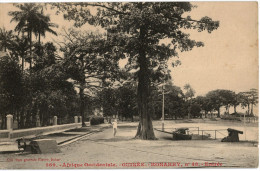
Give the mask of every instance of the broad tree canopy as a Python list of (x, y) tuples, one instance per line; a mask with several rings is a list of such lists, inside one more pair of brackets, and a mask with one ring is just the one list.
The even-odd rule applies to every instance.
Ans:
[[(178, 56), (177, 49), (181, 51), (189, 51), (195, 46), (199, 47), (204, 43), (190, 39), (190, 35), (184, 32), (185, 29), (195, 29), (200, 32), (206, 30), (210, 33), (219, 27), (219, 21), (214, 21), (208, 17), (204, 17), (199, 20), (195, 20), (188, 16), (184, 17), (184, 13), (191, 11), (194, 6), (188, 2), (139, 2), (131, 3), (107, 2), (103, 3), (99, 3), (61, 3), (55, 4), (64, 14), (65, 19), (74, 20), (76, 26), (81, 26), (86, 23), (93, 25), (98, 25), (104, 28), (107, 32), (107, 40), (116, 50), (122, 52), (120, 56), (122, 58), (128, 58), (128, 67), (138, 71), (138, 112), (140, 117), (140, 121), (136, 136), (136, 138), (147, 139), (156, 139), (153, 132), (153, 128), (150, 115), (148, 112), (148, 98), (152, 71), (156, 71), (161, 72), (165, 67), (166, 61), (171, 57)], [(161, 41), (167, 39), (172, 43), (166, 44), (162, 44)]]

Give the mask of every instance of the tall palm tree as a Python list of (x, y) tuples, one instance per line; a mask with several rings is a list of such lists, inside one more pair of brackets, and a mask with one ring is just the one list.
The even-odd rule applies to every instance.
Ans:
[(40, 45), (41, 36), (45, 37), (45, 32), (49, 32), (57, 36), (57, 33), (53, 30), (50, 28), (53, 27), (57, 28), (59, 26), (53, 23), (50, 23), (50, 19), (49, 15), (44, 16), (43, 13), (44, 12), (41, 12), (42, 16), (41, 16), (36, 24), (36, 29), (35, 27), (34, 34), (35, 32), (38, 36), (38, 42)]
[(16, 4), (15, 6), (21, 10), (17, 11), (13, 11), (9, 12), (9, 15), (13, 17), (11, 21), (11, 22), (14, 21), (18, 22), (17, 26), (15, 27), (15, 31), (22, 32), (27, 32), (27, 35), (30, 42), (30, 61), (29, 59), (30, 64), (30, 68), (31, 68), (32, 62), (32, 33), (39, 36), (39, 44), (40, 42), (40, 37), (41, 35), (45, 36), (45, 32), (47, 31), (56, 35), (58, 34), (49, 27), (58, 27), (54, 24), (50, 22), (50, 17), (43, 14), (43, 8), (41, 5), (33, 3), (26, 3), (24, 4)]
[(4, 29), (6, 28), (1, 29), (3, 28), (0, 28), (0, 50), (4, 50), (6, 52), (8, 48), (10, 45), (10, 41), (13, 37), (13, 33), (12, 31), (8, 31)]
[(15, 36), (13, 40), (10, 43), (10, 49), (12, 53), (16, 58), (20, 57), (22, 60), (22, 71), (24, 71), (24, 62), (27, 55), (30, 49), (29, 43), (28, 42), (28, 38), (27, 38), (24, 36), (23, 36), (20, 38), (19, 36)]
[[(41, 8), (41, 6), (34, 3), (27, 3), (23, 4), (15, 4), (15, 6), (21, 10), (17, 11), (10, 11), (8, 14), (13, 17), (11, 20), (11, 22), (15, 21), (18, 22), (17, 26), (15, 27), (15, 31), (18, 31), (18, 33), (23, 32), (27, 32), (28, 39), (30, 40), (30, 57), (32, 54), (32, 48), (31, 50), (32, 44), (32, 31), (35, 30), (35, 23), (38, 19), (40, 15), (41, 15), (39, 11)], [(32, 61), (30, 58), (30, 69)]]
[(11, 22), (16, 21), (14, 22), (18, 22), (17, 26), (15, 27), (15, 31), (22, 32), (27, 32), (27, 35), (29, 39), (32, 39), (32, 34), (33, 30), (36, 30), (36, 23), (38, 22), (39, 18), (42, 18), (42, 14), (40, 13), (40, 9), (43, 7), (34, 3), (26, 3), (24, 4), (15, 4), (15, 6), (21, 10), (17, 11), (10, 11), (8, 14), (13, 17), (11, 20)]
[(190, 119), (191, 106), (192, 100), (192, 96), (193, 98), (195, 94), (195, 90), (192, 88), (190, 84), (185, 84), (184, 87), (185, 92), (186, 91), (184, 95), (185, 97), (186, 102), (189, 102), (188, 113), (188, 119)]

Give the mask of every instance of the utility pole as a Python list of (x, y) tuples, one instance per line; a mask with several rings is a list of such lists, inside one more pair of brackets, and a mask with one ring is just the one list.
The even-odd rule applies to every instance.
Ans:
[(164, 79), (164, 83), (162, 87), (162, 131), (164, 131), (164, 95), (165, 85), (165, 81)]
[(244, 114), (244, 127), (245, 139), (246, 141), (246, 123), (245, 112)]

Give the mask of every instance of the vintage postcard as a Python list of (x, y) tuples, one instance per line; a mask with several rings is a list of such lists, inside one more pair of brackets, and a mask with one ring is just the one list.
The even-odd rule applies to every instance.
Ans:
[(146, 1), (128, 2), (85, 2), (21, 3), (0, 3), (0, 169), (44, 169), (48, 170), (65, 169), (144, 169), (203, 168), (258, 168), (259, 160), (258, 69), (258, 3), (246, 1), (232, 2), (150, 2)]

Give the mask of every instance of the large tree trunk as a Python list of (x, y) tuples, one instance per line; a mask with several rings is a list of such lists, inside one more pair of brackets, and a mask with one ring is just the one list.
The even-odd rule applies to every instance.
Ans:
[(140, 44), (141, 46), (139, 50), (139, 56), (138, 61), (140, 69), (138, 73), (138, 96), (137, 100), (138, 104), (138, 112), (140, 119), (139, 124), (135, 138), (138, 138), (146, 140), (155, 140), (156, 138), (154, 132), (151, 117), (149, 112), (148, 114), (148, 105), (149, 87), (149, 83), (148, 62), (147, 57), (146, 59), (145, 48), (141, 45), (144, 45), (144, 30), (142, 27), (140, 30)]
[(82, 118), (82, 127), (86, 127), (85, 120), (84, 109), (85, 111), (85, 106), (84, 91), (84, 87), (83, 89), (84, 83), (82, 86), (81, 84), (80, 90), (79, 94), (80, 92), (80, 114)]
[(24, 107), (22, 107), (20, 114), (19, 127), (20, 128), (24, 128)]
[(5, 114), (1, 114), (1, 118), (2, 122), (1, 125), (1, 129), (6, 129), (6, 118)]
[(248, 104), (248, 116), (250, 113), (250, 104)]
[(30, 61), (29, 59), (30, 67), (30, 71), (32, 67), (32, 33), (30, 30), (29, 34), (30, 48)]
[(253, 113), (253, 104), (251, 104), (251, 115), (255, 115)]
[(216, 117), (220, 118), (220, 106), (218, 109), (218, 116)]
[(229, 108), (230, 107), (226, 106), (226, 112), (225, 110), (226, 114), (229, 114)]
[(30, 116), (31, 118), (30, 111), (31, 110), (26, 110), (26, 119), (25, 124), (26, 128), (30, 128), (31, 126), (31, 120)]
[(38, 41), (39, 45), (41, 43), (40, 38), (41, 37), (39, 32), (39, 37)]
[(24, 72), (24, 57), (22, 57), (22, 72)]

